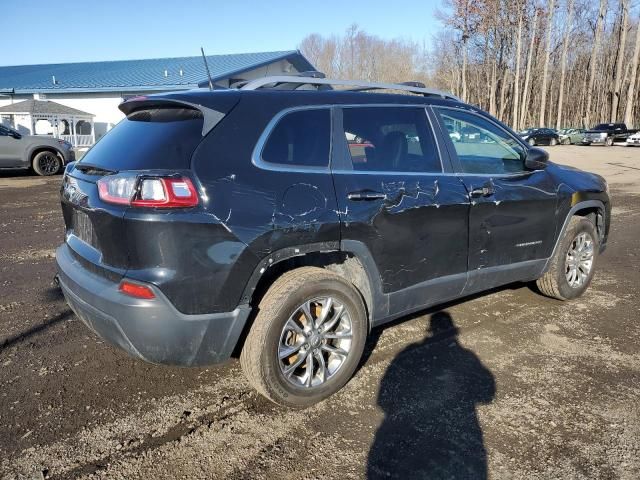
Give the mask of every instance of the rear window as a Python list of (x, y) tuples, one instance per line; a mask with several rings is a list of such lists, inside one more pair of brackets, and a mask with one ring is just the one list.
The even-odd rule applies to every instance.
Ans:
[(80, 162), (108, 170), (116, 171), (125, 170), (164, 169), (190, 169), (191, 156), (202, 138), (203, 119), (201, 111), (185, 108), (165, 108), (141, 109), (131, 113), (90, 149)]

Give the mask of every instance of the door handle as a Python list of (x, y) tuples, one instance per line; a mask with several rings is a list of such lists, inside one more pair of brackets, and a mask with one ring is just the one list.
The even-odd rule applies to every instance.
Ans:
[(369, 190), (364, 190), (362, 191), (352, 192), (347, 195), (347, 199), (354, 201), (364, 201), (381, 200), (386, 199), (386, 194)]
[(472, 189), (469, 194), (471, 198), (486, 197), (493, 195), (495, 192), (493, 185), (489, 184), (485, 184), (483, 187), (477, 188)]

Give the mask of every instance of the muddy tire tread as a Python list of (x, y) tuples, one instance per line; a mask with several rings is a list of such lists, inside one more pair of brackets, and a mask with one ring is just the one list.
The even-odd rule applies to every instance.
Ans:
[[(257, 391), (273, 402), (282, 405), (283, 403), (277, 396), (267, 380), (267, 373), (262, 367), (261, 354), (265, 348), (267, 335), (271, 324), (271, 319), (276, 317), (286, 298), (303, 285), (312, 282), (329, 279), (337, 280), (344, 283), (350, 287), (355, 288), (340, 276), (324, 269), (316, 267), (302, 267), (283, 273), (270, 287), (260, 303), (258, 312), (245, 341), (240, 357), (241, 366), (248, 381)], [(292, 404), (287, 406), (298, 408), (300, 407)]]

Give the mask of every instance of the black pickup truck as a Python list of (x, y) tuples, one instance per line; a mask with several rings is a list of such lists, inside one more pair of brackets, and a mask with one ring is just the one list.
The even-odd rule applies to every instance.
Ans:
[(638, 132), (638, 130), (631, 130), (627, 128), (626, 124), (622, 123), (604, 123), (596, 125), (593, 129), (591, 129), (585, 132), (582, 142), (583, 145), (600, 144), (611, 146), (616, 142), (624, 142), (631, 134)]

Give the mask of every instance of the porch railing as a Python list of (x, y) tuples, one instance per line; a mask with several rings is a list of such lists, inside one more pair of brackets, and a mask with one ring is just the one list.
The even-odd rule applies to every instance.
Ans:
[(60, 138), (69, 142), (75, 147), (89, 147), (93, 145), (94, 139), (93, 135), (60, 135)]

